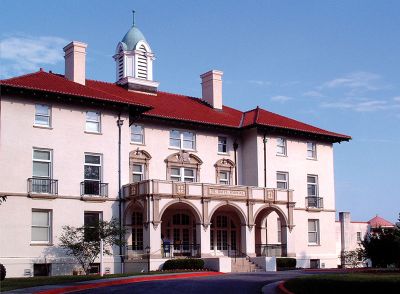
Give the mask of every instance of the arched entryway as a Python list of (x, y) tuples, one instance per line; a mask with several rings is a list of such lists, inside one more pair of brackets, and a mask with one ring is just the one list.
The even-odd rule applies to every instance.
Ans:
[(274, 256), (279, 257), (287, 255), (287, 219), (284, 213), (277, 207), (271, 206), (263, 207), (256, 212), (255, 219), (255, 251), (257, 256)]
[(216, 207), (211, 213), (210, 217), (211, 221), (210, 232), (210, 250), (212, 255), (220, 255), (231, 256), (245, 251), (243, 242), (245, 237), (242, 233), (242, 227), (245, 228), (246, 223), (246, 219), (242, 210), (237, 206), (225, 204)]
[(194, 257), (200, 257), (201, 253), (200, 251), (201, 219), (198, 209), (193, 205), (188, 202), (176, 201), (171, 201), (161, 212), (161, 236), (163, 244), (163, 256), (166, 257), (189, 256)]
[(128, 257), (136, 257), (144, 253), (143, 232), (145, 220), (144, 217), (144, 206), (142, 202), (136, 201), (134, 202), (132, 201), (125, 210), (124, 219), (124, 225), (126, 230), (126, 234), (125, 238), (127, 246), (127, 253)]

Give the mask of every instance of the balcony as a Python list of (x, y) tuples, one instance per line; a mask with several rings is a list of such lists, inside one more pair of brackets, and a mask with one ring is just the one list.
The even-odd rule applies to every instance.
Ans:
[(323, 209), (324, 205), (323, 204), (323, 198), (319, 197), (306, 197), (306, 208), (309, 209)]
[(211, 184), (195, 182), (182, 182), (163, 180), (146, 180), (136, 183), (128, 184), (123, 187), (123, 196), (128, 199), (132, 199), (137, 197), (149, 195), (154, 195), (178, 197), (186, 197), (187, 199), (199, 197), (206, 197), (212, 199), (232, 199), (245, 200), (249, 199), (258, 200), (263, 202), (282, 203), (280, 204), (293, 203), (293, 190), (288, 190), (269, 188), (232, 185)]
[(95, 198), (107, 198), (108, 196), (108, 183), (104, 183), (97, 181), (93, 181), (87, 180), (80, 183), (81, 189), (81, 197), (86, 199), (83, 200), (89, 200)]
[(256, 244), (256, 252), (257, 256), (277, 257), (286, 257), (287, 255), (287, 248), (286, 244)]
[(44, 197), (49, 198), (49, 196), (59, 195), (58, 194), (58, 180), (54, 179), (44, 178), (28, 178), (27, 181), (27, 190), (30, 196), (33, 197)]

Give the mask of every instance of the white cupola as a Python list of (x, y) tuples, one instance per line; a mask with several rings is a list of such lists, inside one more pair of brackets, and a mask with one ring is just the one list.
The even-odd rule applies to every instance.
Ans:
[(153, 80), (153, 61), (155, 60), (155, 56), (152, 52), (150, 47), (141, 31), (135, 26), (134, 17), (134, 10), (133, 13), (133, 24), (130, 30), (126, 33), (121, 42), (118, 43), (115, 54), (113, 57), (116, 63), (116, 83), (131, 90), (143, 91), (148, 92), (153, 92), (157, 91), (159, 83)]

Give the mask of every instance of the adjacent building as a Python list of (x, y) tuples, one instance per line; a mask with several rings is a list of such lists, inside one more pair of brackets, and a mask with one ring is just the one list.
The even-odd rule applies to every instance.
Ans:
[[(8, 276), (19, 276), (68, 274), (79, 270), (76, 263), (57, 245), (64, 225), (81, 226), (116, 217), (127, 230), (127, 247), (113, 249), (113, 255), (105, 258), (105, 272), (110, 273), (139, 270), (144, 266), (140, 259), (144, 253), (150, 252), (150, 269), (157, 269), (169, 258), (192, 256), (204, 258), (208, 267), (223, 271), (244, 270), (233, 261), (232, 256), (241, 257), (249, 263), (249, 269), (255, 267), (268, 269), (276, 256), (297, 258), (297, 267), (338, 267), (335, 228), (335, 205), (333, 143), (351, 140), (349, 136), (321, 129), (259, 108), (243, 112), (223, 105), (222, 71), (212, 70), (201, 75), (202, 98), (197, 98), (159, 91), (159, 82), (153, 80), (154, 53), (139, 29), (134, 24), (116, 48), (114, 57), (116, 64), (116, 82), (106, 82), (87, 79), (85, 72), (86, 44), (75, 41), (65, 47), (65, 75), (42, 70), (1, 81), (0, 120), (0, 195), (7, 195), (7, 201), (0, 206), (0, 260), (7, 268)], [(169, 241), (170, 247), (161, 246)]]

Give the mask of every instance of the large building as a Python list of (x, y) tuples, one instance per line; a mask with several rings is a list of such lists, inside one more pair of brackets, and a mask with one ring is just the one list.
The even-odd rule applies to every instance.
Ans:
[[(63, 225), (79, 226), (92, 224), (100, 219), (118, 218), (127, 230), (127, 247), (113, 249), (113, 255), (105, 258), (105, 270), (110, 273), (141, 270), (140, 256), (150, 250), (150, 269), (157, 269), (169, 258), (184, 256), (203, 257), (208, 267), (225, 272), (257, 268), (273, 269), (276, 256), (297, 258), (297, 267), (337, 267), (333, 143), (350, 140), (349, 136), (325, 130), (258, 108), (243, 112), (223, 105), (222, 72), (215, 69), (201, 75), (202, 98), (197, 98), (158, 91), (159, 83), (153, 80), (154, 53), (139, 29), (134, 24), (115, 49), (116, 83), (86, 79), (85, 69), (86, 44), (74, 41), (65, 47), (65, 75), (42, 70), (1, 81), (0, 128), (0, 195), (7, 195), (7, 201), (0, 206), (0, 260), (7, 268), (8, 276), (17, 276), (70, 274), (79, 267), (58, 245)], [(162, 240), (171, 242), (169, 251), (162, 247)], [(244, 257), (241, 264), (235, 262), (232, 256)]]

